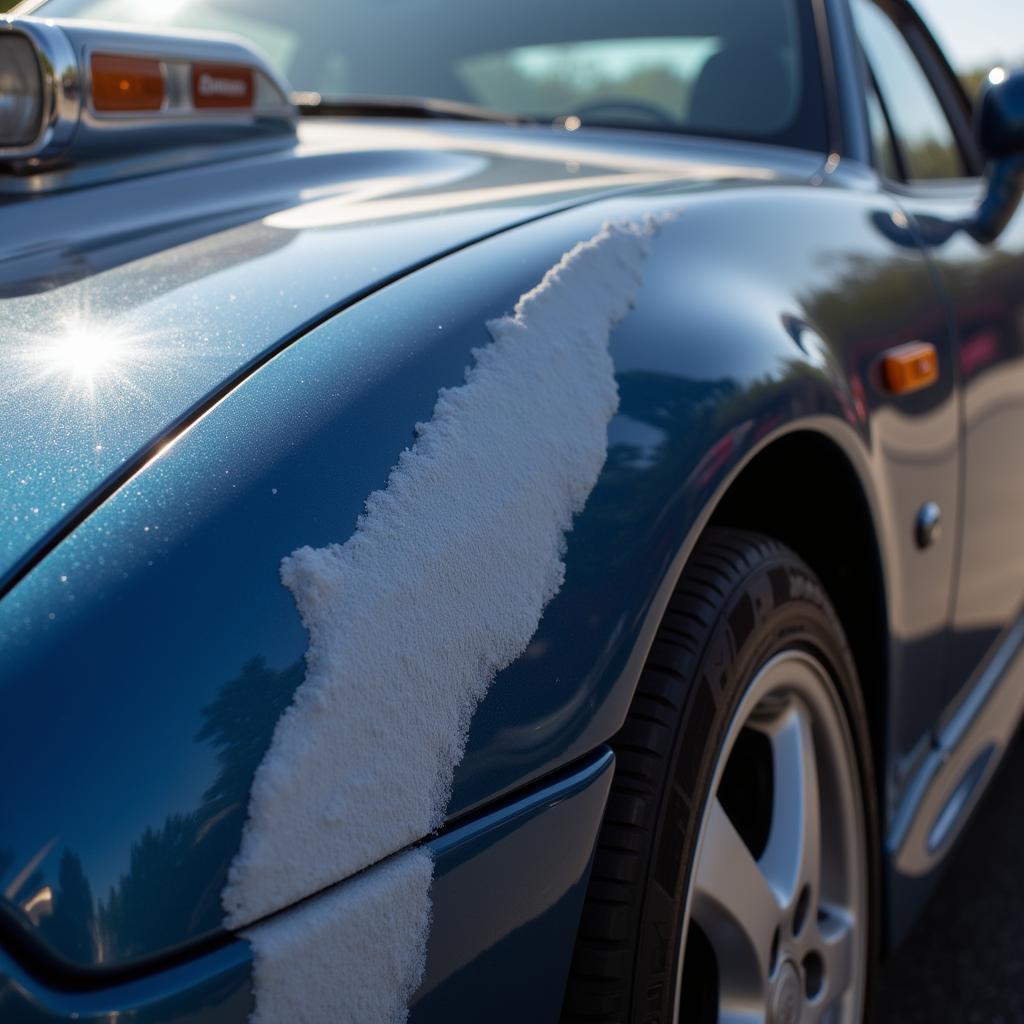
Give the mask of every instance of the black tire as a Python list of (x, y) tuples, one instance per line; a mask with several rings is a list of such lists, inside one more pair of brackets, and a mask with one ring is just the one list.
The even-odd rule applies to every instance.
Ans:
[[(859, 762), (868, 869), (868, 972), (876, 960), (879, 844), (869, 729), (856, 672), (840, 623), (818, 579), (797, 555), (778, 542), (753, 533), (711, 528), (698, 544), (681, 577), (657, 633), (624, 726), (611, 744), (616, 754), (615, 775), (595, 855), (563, 1007), (564, 1024), (599, 1022), (666, 1024), (672, 1022), (683, 916), (698, 831), (727, 729), (755, 672), (780, 650), (805, 649), (826, 667), (842, 704)], [(683, 1022), (715, 1021), (717, 1013), (708, 996), (690, 983), (691, 965), (688, 958)]]

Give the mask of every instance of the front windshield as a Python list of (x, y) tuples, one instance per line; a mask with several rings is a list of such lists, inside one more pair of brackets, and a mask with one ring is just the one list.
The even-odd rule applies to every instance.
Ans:
[(580, 123), (672, 130), (761, 140), (824, 149), (824, 114), (809, 0), (470, 0), (145, 0), (49, 0), (32, 10), (32, 14), (234, 32), (257, 44), (296, 90), (318, 94), (326, 100), (348, 97), (435, 98), (483, 106), (500, 113), (547, 121), (578, 117)]

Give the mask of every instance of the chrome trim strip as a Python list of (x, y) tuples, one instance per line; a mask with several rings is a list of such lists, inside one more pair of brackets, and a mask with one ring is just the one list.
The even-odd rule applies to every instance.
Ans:
[(997, 753), (995, 746), (989, 744), (974, 760), (938, 817), (928, 836), (928, 853), (936, 853), (945, 846), (961, 823), (968, 804), (984, 777), (992, 756)]
[(1007, 630), (963, 702), (936, 737), (932, 749), (912, 781), (894, 817), (886, 846), (894, 867), (901, 874), (912, 877), (922, 876), (936, 868), (964, 827), (1024, 718), (1024, 615), (1019, 616)]

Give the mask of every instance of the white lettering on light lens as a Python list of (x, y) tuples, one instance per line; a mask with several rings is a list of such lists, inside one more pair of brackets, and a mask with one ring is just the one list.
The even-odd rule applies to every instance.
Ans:
[(202, 96), (226, 96), (242, 98), (247, 94), (247, 84), (242, 80), (219, 78), (204, 73), (199, 78), (199, 91)]

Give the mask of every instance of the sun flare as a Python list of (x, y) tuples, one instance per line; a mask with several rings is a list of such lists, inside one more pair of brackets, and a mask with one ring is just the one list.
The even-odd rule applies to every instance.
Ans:
[(152, 402), (147, 384), (154, 367), (172, 357), (162, 331), (135, 331), (129, 324), (82, 314), (73, 314), (55, 322), (53, 332), (46, 338), (20, 339), (13, 347), (7, 388), (27, 394), (44, 395), (55, 419), (86, 410), (90, 419), (97, 422), (124, 411), (125, 403)]
[(94, 384), (100, 379), (122, 370), (131, 360), (130, 339), (99, 326), (86, 326), (72, 322), (65, 325), (62, 331), (47, 342), (39, 351), (40, 369), (47, 374), (59, 375), (81, 383)]

